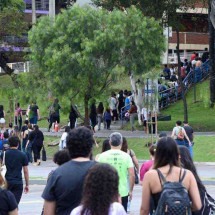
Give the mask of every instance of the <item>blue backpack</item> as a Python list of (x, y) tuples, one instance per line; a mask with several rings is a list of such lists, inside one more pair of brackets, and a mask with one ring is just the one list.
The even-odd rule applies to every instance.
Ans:
[(157, 208), (155, 212), (155, 215), (190, 215), (192, 214), (191, 209), (191, 202), (189, 197), (188, 192), (184, 186), (183, 187), (182, 182), (186, 174), (186, 169), (181, 177), (182, 168), (180, 171), (179, 182), (167, 182), (165, 177), (163, 175), (159, 169), (157, 169), (158, 174), (161, 182), (162, 187), (162, 191), (160, 197)]

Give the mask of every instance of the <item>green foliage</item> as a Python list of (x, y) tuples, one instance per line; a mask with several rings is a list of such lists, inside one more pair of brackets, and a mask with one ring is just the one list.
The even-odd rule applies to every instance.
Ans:
[(0, 0), (0, 11), (1, 11), (6, 8), (11, 8), (13, 7), (19, 9), (21, 11), (23, 11), (25, 6), (24, 1), (22, 0)]
[[(24, 22), (24, 16), (23, 12), (18, 9), (14, 7), (7, 7), (3, 9), (0, 14), (0, 32), (4, 32), (5, 35), (21, 36), (22, 34), (26, 32), (27, 28), (27, 23)], [(1, 41), (1, 37), (0, 39)]]
[[(32, 52), (30, 56), (31, 60), (40, 68), (32, 72), (30, 77), (36, 84), (49, 91), (55, 96), (67, 98), (75, 97), (83, 100), (85, 107), (85, 116), (88, 116), (87, 109), (88, 103), (91, 98), (100, 98), (102, 93), (115, 81), (117, 76), (124, 72), (132, 71), (136, 73), (142, 73), (152, 68), (156, 65), (160, 63), (160, 55), (164, 48), (164, 40), (162, 34), (162, 30), (159, 25), (155, 20), (144, 17), (140, 11), (133, 7), (127, 11), (127, 13), (117, 10), (110, 13), (104, 10), (96, 10), (89, 7), (81, 8), (76, 6), (64, 11), (56, 17), (56, 21), (52, 24), (48, 17), (42, 18), (32, 29), (29, 34), (29, 41)], [(37, 78), (33, 78), (36, 74)]]

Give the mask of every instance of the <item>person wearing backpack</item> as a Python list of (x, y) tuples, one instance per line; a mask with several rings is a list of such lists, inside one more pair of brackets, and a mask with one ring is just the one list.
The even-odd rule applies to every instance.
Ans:
[(202, 205), (198, 188), (197, 183), (194, 176), (192, 172), (186, 169), (180, 168), (179, 154), (179, 150), (175, 141), (170, 137), (164, 137), (159, 140), (157, 144), (155, 160), (154, 161), (154, 169), (148, 171), (145, 175), (143, 180), (142, 189), (142, 199), (140, 211), (140, 215), (148, 215), (150, 208), (150, 196), (153, 200), (155, 205), (155, 215), (190, 215), (193, 213), (190, 211), (197, 211), (201, 209)]
[[(191, 144), (190, 140), (186, 133), (185, 129), (181, 126), (182, 124), (182, 122), (180, 121), (176, 121), (176, 125), (173, 129), (171, 137), (174, 138), (178, 146), (179, 145), (183, 145), (189, 147)], [(184, 141), (185, 137), (187, 141), (187, 142)]]

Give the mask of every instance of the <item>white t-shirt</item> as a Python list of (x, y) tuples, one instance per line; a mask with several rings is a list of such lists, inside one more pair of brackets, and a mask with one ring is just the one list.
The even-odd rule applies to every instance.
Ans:
[(117, 102), (116, 98), (112, 97), (111, 97), (109, 101), (109, 106), (111, 110), (115, 110), (116, 108)]
[[(144, 116), (144, 120), (148, 121), (146, 120), (148, 120), (147, 108), (142, 108), (141, 114)], [(149, 112), (149, 111), (148, 110), (148, 112)]]
[(66, 146), (66, 138), (68, 134), (67, 132), (64, 132), (61, 137), (59, 145), (59, 150), (61, 150), (65, 148)]
[(174, 139), (177, 139), (177, 136), (181, 128), (183, 130), (181, 131), (185, 134), (186, 133), (183, 127), (179, 126), (177, 126), (173, 128)]
[[(127, 214), (124, 209), (122, 205), (120, 203), (116, 202), (115, 202), (113, 203), (112, 203), (109, 209), (109, 211), (108, 215), (127, 215)], [(82, 206), (79, 206), (74, 209), (73, 210), (70, 215), (79, 215), (81, 214)], [(85, 215), (87, 213), (83, 214)]]

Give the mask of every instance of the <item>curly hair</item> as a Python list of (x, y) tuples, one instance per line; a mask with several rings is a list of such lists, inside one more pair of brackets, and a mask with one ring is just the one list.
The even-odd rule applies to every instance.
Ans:
[(55, 153), (53, 159), (54, 163), (58, 164), (59, 166), (69, 161), (70, 160), (70, 156), (68, 150), (66, 149), (62, 149), (64, 150), (61, 150)]
[(83, 191), (83, 195), (82, 202), (83, 207), (81, 213), (81, 215), (88, 214), (88, 213), (92, 215), (108, 215), (110, 205), (118, 200), (118, 187), (119, 179), (117, 171), (114, 168), (108, 164), (96, 164), (95, 166), (91, 168), (85, 180)]
[(93, 145), (95, 142), (92, 132), (87, 128), (83, 126), (84, 127), (79, 127), (71, 130), (68, 134), (66, 142), (67, 142), (67, 146), (71, 159), (73, 159), (79, 157), (89, 157), (90, 154), (92, 150)]

